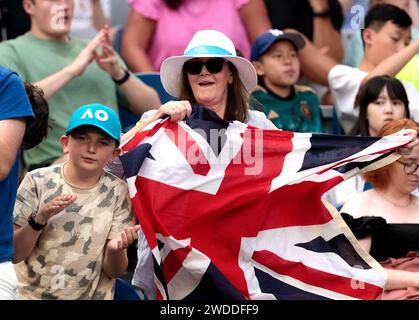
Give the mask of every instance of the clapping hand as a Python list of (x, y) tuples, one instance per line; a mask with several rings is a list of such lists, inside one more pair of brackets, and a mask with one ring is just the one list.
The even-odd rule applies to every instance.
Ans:
[(115, 252), (120, 251), (127, 249), (129, 245), (133, 243), (138, 237), (138, 232), (141, 228), (138, 224), (133, 227), (125, 228), (122, 232), (115, 237), (109, 241), (107, 245), (108, 249)]
[(117, 55), (113, 49), (109, 34), (109, 25), (104, 25), (106, 26), (100, 31), (103, 32), (104, 36), (101, 40), (101, 48), (102, 46), (101, 52), (97, 52), (95, 57), (96, 61), (100, 68), (109, 73), (112, 78), (116, 79), (120, 79), (124, 76), (125, 72), (120, 65), (118, 60)]
[(44, 224), (53, 216), (57, 214), (63, 210), (76, 200), (76, 196), (74, 195), (60, 195), (55, 198), (41, 207), (36, 215), (35, 219), (37, 223)]

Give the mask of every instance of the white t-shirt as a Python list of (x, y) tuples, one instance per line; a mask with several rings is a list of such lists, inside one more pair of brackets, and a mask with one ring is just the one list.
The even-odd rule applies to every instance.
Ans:
[[(361, 82), (369, 74), (357, 68), (355, 68), (343, 65), (337, 65), (331, 69), (328, 75), (328, 81), (339, 121), (344, 130), (348, 133), (354, 125), (359, 115), (359, 108), (355, 108), (355, 102)], [(402, 81), (406, 91), (409, 102), (409, 106), (411, 118), (419, 122), (419, 94), (414, 86), (410, 83)]]

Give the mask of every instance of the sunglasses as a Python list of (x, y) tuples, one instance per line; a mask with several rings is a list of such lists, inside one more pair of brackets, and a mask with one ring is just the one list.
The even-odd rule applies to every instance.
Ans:
[(209, 72), (213, 74), (221, 72), (223, 68), (223, 66), (226, 61), (225, 59), (221, 58), (213, 58), (204, 62), (200, 60), (190, 60), (186, 61), (184, 65), (184, 69), (188, 74), (192, 75), (196, 75), (200, 73), (204, 65), (208, 71)]

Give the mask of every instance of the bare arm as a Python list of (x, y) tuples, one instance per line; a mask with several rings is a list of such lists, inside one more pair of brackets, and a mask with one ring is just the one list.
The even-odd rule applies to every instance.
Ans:
[[(313, 42), (316, 47), (325, 51), (330, 57), (339, 62), (343, 60), (343, 48), (341, 40), (340, 32), (334, 28), (330, 17), (313, 17)], [(328, 0), (311, 0), (309, 1), (314, 13), (319, 13), (329, 9)]]
[(16, 159), (17, 152), (20, 147), (24, 134), (26, 126), (25, 119), (9, 119), (5, 120), (0, 120), (0, 182), (7, 177)]
[(24, 260), (30, 256), (33, 250), (38, 239), (42, 232), (42, 230), (36, 231), (28, 224), (23, 226), (19, 226), (15, 224), (14, 227), (14, 252), (13, 263), (18, 263)]
[(351, 8), (353, 1), (351, 0), (339, 0), (340, 3), (342, 7), (344, 15), (346, 15), (349, 11)]
[(155, 21), (144, 17), (132, 9), (131, 9), (126, 22), (122, 40), (122, 45), (121, 54), (129, 67), (135, 72), (142, 72), (159, 71), (154, 69), (147, 54), (147, 50), (155, 31), (156, 23)]
[(157, 93), (154, 89), (147, 85), (139, 81), (133, 76), (131, 76), (130, 79), (121, 85), (121, 89), (124, 94), (128, 100), (131, 111), (137, 114), (141, 114), (146, 111), (152, 109), (156, 108), (161, 105), (159, 97)]
[[(388, 276), (388, 280), (385, 289), (390, 290), (401, 289), (409, 287), (419, 287), (419, 274), (416, 272), (412, 272), (401, 270), (396, 270), (384, 268)], [(370, 252), (371, 246), (371, 237), (367, 237), (365, 238), (357, 240), (361, 246), (365, 251)]]
[(127, 250), (128, 246), (134, 242), (138, 237), (138, 233), (137, 233), (141, 226), (137, 225), (136, 226), (124, 229), (119, 235), (111, 240), (107, 240), (105, 251), (103, 263), (103, 270), (106, 275), (112, 279), (124, 275), (125, 272), (128, 265)]
[(385, 289), (388, 290), (403, 289), (409, 287), (415, 287), (419, 288), (419, 275), (417, 272), (413, 272), (401, 270), (396, 270), (384, 268), (388, 276), (388, 279), (387, 284)]
[(371, 78), (375, 76), (384, 75), (395, 76), (405, 65), (415, 54), (419, 53), (419, 38), (417, 40), (411, 43), (407, 46), (398, 52), (389, 57), (376, 66), (371, 72), (369, 72), (368, 76), (363, 79), (361, 85), (363, 85)]
[(286, 32), (292, 32), (300, 34), (304, 38), (305, 42), (305, 47), (298, 52), (299, 57), (301, 65), (301, 70), (304, 75), (312, 81), (324, 85), (328, 85), (328, 76), (329, 72), (334, 66), (338, 64), (335, 60), (321, 52), (318, 48), (316, 48), (310, 40), (303, 34), (294, 29), (285, 29)]
[(101, 5), (100, 0), (91, 0), (92, 9), (93, 17), (93, 25), (98, 32), (101, 29), (106, 25), (110, 23), (107, 17), (105, 16)]
[[(14, 229), (14, 256), (13, 263), (17, 263), (24, 260), (30, 256), (33, 250), (38, 239), (42, 232), (42, 230), (38, 231), (34, 230), (28, 223), (23, 226), (19, 226), (15, 224)], [(46, 224), (49, 218), (65, 209), (69, 205), (75, 201), (76, 196), (72, 195), (62, 195), (55, 198), (51, 201), (40, 208), (36, 215), (34, 219), (36, 223), (42, 224)]]
[(271, 26), (265, 5), (263, 0), (250, 0), (247, 4), (241, 7), (239, 11), (241, 19), (245, 26), (249, 38), (251, 43), (255, 40), (257, 36), (269, 30)]

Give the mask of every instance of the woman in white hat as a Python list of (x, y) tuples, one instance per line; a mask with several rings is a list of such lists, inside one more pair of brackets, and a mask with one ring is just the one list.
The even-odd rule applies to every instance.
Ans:
[(176, 122), (183, 119), (191, 114), (193, 106), (199, 106), (208, 108), (215, 112), (220, 118), (229, 121), (237, 120), (264, 129), (277, 129), (274, 125), (270, 122), (262, 112), (248, 110), (248, 94), (257, 86), (257, 74), (252, 64), (244, 58), (237, 56), (233, 42), (221, 32), (213, 30), (202, 30), (195, 33), (188, 45), (183, 55), (170, 57), (163, 61), (160, 72), (161, 80), (166, 91), (180, 101), (171, 101), (163, 105), (156, 111), (147, 112), (142, 119), (147, 118), (144, 124), (151, 122), (165, 115), (170, 116), (172, 122)]

